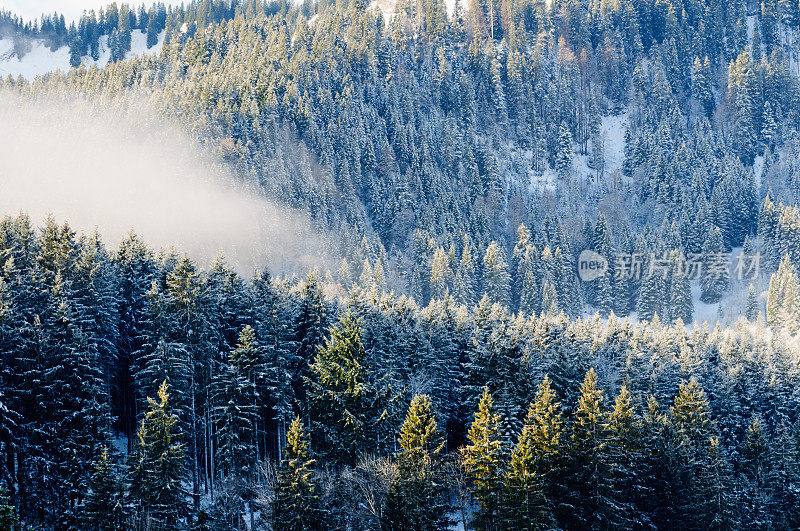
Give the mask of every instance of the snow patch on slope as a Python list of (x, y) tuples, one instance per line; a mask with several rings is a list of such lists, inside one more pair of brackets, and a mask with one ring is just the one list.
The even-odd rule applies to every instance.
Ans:
[[(31, 50), (20, 59), (13, 53), (13, 40), (8, 39), (0, 39), (0, 77), (4, 78), (10, 75), (15, 78), (21, 76), (29, 80), (33, 79), (37, 76), (56, 71), (66, 71), (70, 70), (69, 57), (69, 48), (64, 46), (55, 51), (50, 50), (41, 40), (35, 40), (31, 42)], [(148, 54), (159, 54), (164, 44), (164, 31), (159, 35), (158, 42), (149, 50), (146, 45), (146, 33), (136, 30), (131, 33), (131, 48), (126, 57)], [(88, 67), (94, 65), (102, 67), (108, 63), (110, 58), (110, 50), (107, 43), (108, 37), (103, 35), (100, 39), (100, 52), (97, 62), (89, 56), (82, 57), (82, 63)]]
[(764, 168), (764, 155), (759, 155), (754, 158), (753, 168), (754, 176), (757, 189), (761, 189), (762, 176)]
[(604, 138), (604, 147), (605, 165), (606, 171), (611, 172), (622, 168), (624, 157), (625, 135), (627, 124), (628, 116), (627, 112), (614, 116), (606, 116), (601, 119), (601, 133)]
[[(368, 9), (380, 11), (383, 15), (386, 22), (390, 22), (397, 12), (396, 8), (397, 0), (372, 0)], [(449, 17), (454, 17), (455, 9), (458, 1), (465, 12), (469, 10), (467, 0), (444, 0), (445, 8)]]

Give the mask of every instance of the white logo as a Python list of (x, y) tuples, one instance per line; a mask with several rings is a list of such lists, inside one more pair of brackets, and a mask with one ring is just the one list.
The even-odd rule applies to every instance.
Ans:
[(604, 275), (608, 268), (608, 262), (603, 256), (592, 250), (584, 250), (579, 254), (578, 265), (578, 273), (582, 281), (587, 282), (595, 280)]

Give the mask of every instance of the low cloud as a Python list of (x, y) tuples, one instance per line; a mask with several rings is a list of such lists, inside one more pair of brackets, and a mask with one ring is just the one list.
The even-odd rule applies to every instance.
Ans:
[(48, 214), (87, 234), (97, 228), (112, 249), (133, 229), (154, 248), (175, 246), (205, 266), (222, 251), (228, 262), (244, 275), (266, 266), (274, 272), (288, 273), (327, 263), (325, 239), (313, 229), (307, 214), (268, 201), (256, 188), (243, 185), (224, 166), (206, 154), (182, 130), (141, 105), (99, 103), (67, 97), (57, 102), (28, 99), (0, 90), (0, 216), (27, 212), (35, 222), (42, 222)]

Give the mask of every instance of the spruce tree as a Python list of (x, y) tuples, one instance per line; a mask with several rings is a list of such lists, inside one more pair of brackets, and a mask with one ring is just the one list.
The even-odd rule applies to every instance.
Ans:
[(416, 395), (412, 400), (399, 437), (400, 450), (397, 457), (397, 474), (391, 485), (382, 520), (382, 528), (394, 530), (444, 530), (449, 528), (448, 510), (444, 487), (437, 467), (446, 441), (438, 429), (430, 398), (426, 395)]
[(310, 441), (298, 416), (292, 422), (287, 433), (287, 445), (276, 485), (274, 499), (272, 505), (272, 522), (275, 529), (291, 531), (302, 531), (321, 528), (322, 522), (317, 488), (312, 479), (313, 469), (316, 462), (309, 457)]
[(569, 128), (565, 122), (562, 122), (559, 128), (555, 157), (555, 169), (560, 178), (566, 178), (571, 173), (572, 167), (572, 135)]
[(509, 294), (510, 280), (504, 249), (496, 242), (492, 242), (487, 248), (483, 261), (484, 281), (484, 291), (492, 303), (498, 303), (504, 306), (508, 307), (510, 303)]
[(497, 530), (501, 524), (499, 517), (500, 495), (503, 483), (503, 473), (505, 466), (503, 459), (503, 450), (500, 434), (500, 416), (494, 411), (494, 404), (488, 388), (484, 388), (474, 419), (467, 435), (468, 443), (463, 450), (465, 467), (470, 483), (470, 492), (479, 506), (472, 523), (477, 530)]
[(134, 505), (136, 525), (157, 529), (173, 529), (177, 527), (187, 508), (185, 492), (183, 488), (185, 446), (180, 440), (180, 436), (177, 432), (178, 418), (173, 414), (169, 400), (169, 387), (164, 380), (159, 389), (157, 399), (148, 398), (149, 408), (144, 417), (137, 432), (138, 446), (132, 460), (130, 471), (130, 485), (129, 496)]
[(569, 449), (567, 477), (568, 490), (564, 499), (560, 500), (559, 515), (567, 525), (577, 526), (584, 529), (601, 529), (609, 525), (610, 515), (614, 506), (609, 497), (610, 464), (607, 451), (608, 440), (607, 415), (602, 409), (603, 399), (602, 391), (597, 388), (597, 373), (590, 367), (581, 386), (578, 406), (575, 410)]
[(748, 320), (753, 321), (757, 319), (760, 312), (759, 307), (758, 296), (756, 293), (755, 287), (750, 283), (748, 290), (748, 294), (746, 302), (745, 311), (745, 316)]
[(90, 479), (89, 484), (90, 490), (84, 506), (85, 524), (88, 528), (103, 531), (113, 531), (122, 528), (126, 515), (123, 499), (123, 488), (118, 473), (108, 455), (108, 451), (104, 450), (99, 459), (94, 464), (95, 470)]
[(715, 303), (719, 301), (728, 289), (730, 280), (730, 275), (728, 267), (728, 258), (720, 229), (713, 225), (706, 236), (702, 251), (701, 301), (705, 303)]
[(558, 452), (560, 432), (560, 413), (552, 391), (549, 386), (549, 381), (546, 376), (539, 388), (535, 401), (531, 404), (516, 445), (511, 452), (504, 488), (504, 495), (502, 505), (502, 524), (504, 528), (536, 530), (552, 528), (555, 521), (550, 503), (546, 495), (546, 480), (551, 480), (556, 470), (547, 466), (548, 462), (554, 463)]
[(354, 465), (359, 454), (371, 448), (375, 442), (376, 428), (385, 418), (382, 390), (377, 390), (370, 384), (365, 363), (365, 352), (361, 337), (362, 331), (360, 324), (350, 315), (344, 315), (330, 331), (330, 335), (310, 366), (311, 376), (307, 381), (309, 405), (313, 426), (312, 435), (315, 446), (321, 454), (335, 463)]
[(616, 398), (613, 410), (609, 414), (607, 427), (608, 431), (608, 454), (611, 464), (609, 481), (610, 496), (613, 500), (614, 510), (609, 513), (612, 528), (628, 529), (646, 527), (649, 522), (647, 516), (641, 510), (643, 503), (643, 472), (641, 465), (643, 448), (642, 443), (642, 423), (634, 410), (632, 396), (624, 384)]
[(795, 269), (786, 255), (778, 267), (778, 271), (771, 276), (766, 307), (766, 321), (768, 325), (778, 330), (783, 329), (794, 335), (800, 327), (800, 286)]

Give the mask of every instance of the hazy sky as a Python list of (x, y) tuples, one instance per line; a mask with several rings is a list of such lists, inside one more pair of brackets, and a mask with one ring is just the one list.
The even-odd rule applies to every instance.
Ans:
[[(63, 13), (68, 20), (73, 19), (77, 19), (84, 10), (95, 9), (96, 11), (102, 6), (108, 5), (113, 0), (0, 0), (0, 10), (10, 10), (17, 13), (26, 19), (38, 18), (43, 13), (51, 13), (55, 11)], [(142, 3), (141, 0), (130, 0), (126, 2), (137, 6)], [(177, 0), (166, 0), (165, 3), (170, 4), (180, 4), (181, 2)], [(144, 2), (147, 6), (153, 2), (149, 0)]]

